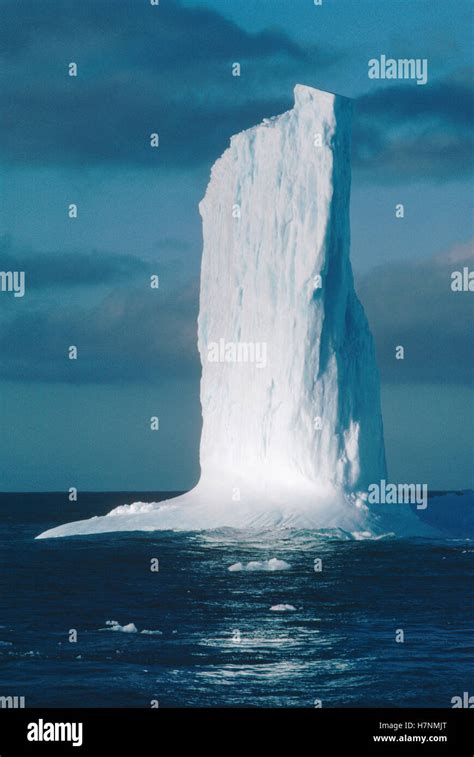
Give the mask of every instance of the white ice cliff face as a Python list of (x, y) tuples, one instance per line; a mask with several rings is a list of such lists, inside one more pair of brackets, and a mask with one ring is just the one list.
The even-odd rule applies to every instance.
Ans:
[[(350, 231), (349, 227), (351, 100), (304, 86), (295, 87), (295, 108), (279, 117), (233, 137), (230, 147), (214, 165), (207, 192), (200, 206), (203, 223), (204, 247), (202, 266), (198, 341), (202, 364), (201, 396), (203, 423), (200, 458), (203, 484), (210, 486), (223, 479), (246, 492), (261, 489), (272, 497), (284, 489), (337, 487), (347, 492), (365, 488), (370, 482), (386, 476), (378, 375), (372, 340), (363, 310), (355, 294), (349, 257)], [(225, 343), (266, 345), (266, 364), (208, 361), (208, 345), (223, 339)]]
[(350, 143), (352, 102), (345, 98), (297, 84), (294, 109), (232, 137), (230, 146), (214, 166), (206, 193), (200, 205), (204, 238), (198, 330), (198, 342), (202, 365), (201, 397), (203, 424), (200, 452), (201, 479), (194, 491), (163, 503), (140, 503), (119, 507), (106, 516), (66, 525), (41, 534), (45, 537), (119, 530), (183, 529), (286, 526), (335, 528), (371, 535), (371, 517), (362, 497), (369, 484), (386, 478), (386, 472), (378, 376), (372, 339), (364, 312), (355, 294), (349, 254)]

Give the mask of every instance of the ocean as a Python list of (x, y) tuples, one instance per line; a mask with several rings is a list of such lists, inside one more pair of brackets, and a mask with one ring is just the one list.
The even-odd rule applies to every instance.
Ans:
[(293, 531), (238, 534), (228, 530), (200, 533), (134, 532), (34, 541), (37, 534), (60, 523), (103, 514), (122, 503), (166, 499), (171, 493), (80, 493), (78, 503), (70, 503), (66, 494), (0, 494), (0, 697), (25, 697), (26, 707), (450, 707), (452, 698), (474, 690), (474, 619), (473, 615), (474, 541), (466, 535), (472, 520), (472, 496), (460, 498), (459, 513), (429, 512), (433, 522), (447, 521), (459, 524), (443, 540), (415, 539), (343, 540), (325, 532)]

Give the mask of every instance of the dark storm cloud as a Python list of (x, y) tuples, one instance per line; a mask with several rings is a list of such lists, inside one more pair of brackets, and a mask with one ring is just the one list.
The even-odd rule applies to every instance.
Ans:
[(392, 86), (377, 90), (360, 98), (357, 102), (353, 136), (353, 167), (369, 178), (386, 183), (408, 179), (435, 180), (439, 181), (467, 177), (473, 169), (474, 145), (472, 126), (474, 118), (474, 89), (471, 80), (464, 73), (421, 87), (411, 87), (406, 85)]
[[(331, 45), (303, 47), (277, 28), (251, 34), (212, 9), (183, 7), (177, 0), (168, 0), (157, 7), (133, 0), (51, 0), (45, 3), (8, 0), (1, 5), (0, 45), (2, 68), (3, 117), (0, 122), (1, 151), (5, 162), (35, 165), (85, 166), (103, 164), (149, 167), (190, 167), (212, 161), (228, 144), (229, 136), (292, 107), (292, 89), (297, 81), (315, 84), (315, 71), (320, 78), (335, 63), (346, 65), (350, 57)], [(354, 122), (354, 168), (369, 179), (386, 183), (408, 179), (441, 180), (464, 177), (472, 165), (473, 143), (469, 128), (473, 116), (472, 86), (467, 75), (438, 82), (430, 81), (426, 86), (396, 85), (377, 89), (359, 99)], [(156, 131), (160, 136), (160, 149), (153, 151), (149, 146), (149, 135)], [(80, 72), (77, 78), (67, 76), (67, 64), (76, 61)], [(242, 77), (230, 76), (233, 61), (242, 63)]]
[[(131, 255), (106, 253), (93, 250), (74, 253), (63, 253), (59, 251), (51, 251), (39, 252), (16, 248), (8, 237), (0, 238), (0, 268), (4, 271), (25, 271), (28, 290), (34, 289), (80, 287), (103, 285), (123, 280), (133, 280), (153, 272), (151, 264)], [(164, 267), (160, 263), (160, 271)]]
[[(106, 296), (100, 304), (81, 308), (50, 304), (19, 314), (3, 324), (0, 334), (1, 378), (16, 380), (82, 383), (141, 381), (150, 384), (164, 376), (197, 376), (199, 368), (196, 343), (197, 333), (198, 281), (193, 281), (189, 285), (171, 293), (151, 289), (148, 282), (143, 285), (117, 289)], [(78, 347), (78, 360), (69, 360), (67, 352), (70, 345)]]
[[(472, 246), (462, 245), (447, 254), (416, 262), (402, 262), (378, 267), (360, 279), (357, 285), (358, 294), (364, 306), (376, 343), (379, 366), (383, 380), (393, 382), (470, 383), (473, 378), (472, 356), (474, 347), (474, 331), (472, 319), (472, 292), (452, 292), (451, 287), (451, 275), (453, 271), (462, 271), (465, 265), (472, 271), (474, 258)], [(395, 360), (395, 349), (400, 344), (405, 350), (404, 360)]]
[[(199, 376), (199, 362), (196, 348), (198, 299), (198, 280), (171, 292), (151, 290), (147, 283), (117, 287), (97, 305), (72, 308), (49, 301), (34, 311), (18, 313), (3, 323), (0, 338), (0, 378), (19, 380), (87, 382), (130, 381), (152, 382), (163, 376)], [(372, 270), (358, 281), (357, 290), (366, 311), (375, 340), (382, 380), (392, 382), (467, 383), (472, 381), (472, 354), (474, 346), (474, 331), (472, 325), (472, 293), (451, 291), (451, 275), (453, 271), (462, 271), (464, 266), (473, 267), (472, 249), (466, 245), (454, 249), (447, 254), (417, 262), (386, 265)], [(67, 360), (68, 345), (77, 345), (79, 352), (78, 361)], [(395, 349), (399, 344), (405, 348), (405, 360), (395, 360)]]
[[(171, 0), (155, 8), (144, 2), (70, 2), (56, 0), (46, 3), (4, 3), (0, 39), (3, 56), (3, 79), (2, 84), (4, 117), (0, 123), (3, 159), (14, 163), (80, 165), (103, 162), (169, 166), (198, 164), (217, 155), (228, 143), (229, 135), (292, 106), (292, 86), (282, 87), (285, 97), (275, 94), (271, 72), (281, 74), (282, 66), (288, 80), (293, 82), (310, 66), (324, 67), (335, 58), (314, 50), (304, 50), (278, 29), (251, 34), (212, 10), (186, 8)], [(154, 155), (149, 146), (149, 134), (156, 131), (160, 134), (160, 148)], [(78, 64), (78, 78), (68, 77), (66, 68), (71, 60)], [(242, 64), (242, 78), (231, 76), (231, 65), (235, 60)], [(265, 86), (255, 87), (255, 78), (263, 77)]]
[(151, 8), (147, 0), (79, 0), (48, 0), (42, 3), (29, 0), (3, 0), (2, 5), (2, 24), (0, 28), (0, 43), (5, 56), (16, 57), (33, 49), (38, 39), (54, 44), (60, 39), (77, 50), (85, 39), (102, 37), (109, 48), (125, 54), (128, 61), (135, 62), (137, 66), (161, 70), (168, 65), (186, 64), (185, 55), (190, 55), (194, 61), (201, 59), (228, 61), (230, 53), (237, 53), (242, 57), (264, 57), (277, 53), (285, 52), (295, 57), (305, 57), (304, 51), (279, 29), (251, 34), (213, 10), (206, 8), (184, 8), (178, 0), (163, 0), (159, 8)]

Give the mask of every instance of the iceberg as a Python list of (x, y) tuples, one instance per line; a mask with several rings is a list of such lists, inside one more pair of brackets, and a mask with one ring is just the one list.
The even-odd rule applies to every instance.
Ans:
[(106, 620), (106, 627), (98, 630), (103, 631), (111, 631), (127, 633), (136, 633), (139, 631), (133, 622), (129, 623), (122, 626), (117, 621), (113, 620)]
[(239, 562), (229, 566), (228, 571), (235, 572), (248, 571), (246, 572), (265, 571), (272, 572), (284, 570), (289, 570), (291, 567), (286, 561), (276, 558), (272, 558), (265, 561), (250, 561), (245, 565)]
[(296, 609), (293, 605), (284, 603), (280, 604), (274, 605), (270, 607), (270, 611), (278, 612), (295, 611)]
[[(349, 98), (297, 84), (293, 109), (232, 137), (228, 148), (213, 166), (207, 191), (199, 206), (203, 224), (203, 248), (198, 326), (198, 345), (202, 366), (200, 395), (203, 421), (200, 449), (201, 480), (191, 492), (164, 502), (123, 505), (104, 516), (55, 527), (36, 538), (132, 530), (303, 527), (333, 529), (368, 535), (383, 529), (365, 501), (369, 483), (387, 478), (377, 365), (373, 341), (362, 305), (355, 294), (350, 258), (350, 155), (352, 102)], [(398, 512), (395, 522), (405, 520)]]

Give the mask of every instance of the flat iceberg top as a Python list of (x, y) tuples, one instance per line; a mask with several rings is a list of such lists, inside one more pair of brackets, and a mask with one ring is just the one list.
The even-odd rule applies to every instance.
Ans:
[(294, 86), (294, 104), (293, 108), (281, 114), (268, 119), (264, 119), (261, 123), (237, 133), (230, 138), (231, 145), (237, 140), (245, 135), (249, 135), (259, 129), (267, 127), (278, 126), (281, 122), (286, 120), (292, 114), (298, 115), (299, 110), (312, 108), (316, 116), (330, 118), (334, 118), (334, 111), (336, 101), (342, 108), (346, 107), (349, 115), (352, 111), (353, 102), (350, 98), (306, 85), (298, 84)]
[[(260, 123), (231, 136), (229, 146), (212, 166), (210, 180), (204, 197), (199, 204), (201, 214), (209, 195), (213, 193), (213, 185), (217, 185), (219, 176), (223, 175), (225, 181), (229, 162), (234, 172), (240, 166), (242, 170), (250, 162), (248, 152), (254, 153), (257, 142), (264, 140), (267, 132), (278, 132), (282, 135), (294, 136), (291, 153), (285, 156), (284, 164), (291, 164), (292, 160), (302, 162), (314, 157), (314, 141), (316, 133), (325, 137), (325, 148), (333, 149), (334, 145), (333, 137), (336, 133), (348, 143), (352, 118), (353, 100), (341, 95), (302, 84), (296, 84), (294, 88), (294, 107), (284, 113), (265, 119)], [(278, 155), (268, 155), (265, 159), (262, 154), (261, 160), (278, 160)], [(288, 139), (283, 138), (278, 149), (286, 151), (286, 143)], [(247, 153), (243, 162), (241, 152)], [(235, 150), (239, 151), (239, 156), (235, 156)]]
[(311, 101), (312, 102), (321, 102), (327, 99), (339, 98), (347, 101), (351, 103), (352, 99), (342, 95), (310, 86), (301, 84), (296, 84), (293, 91), (294, 91), (295, 105)]

